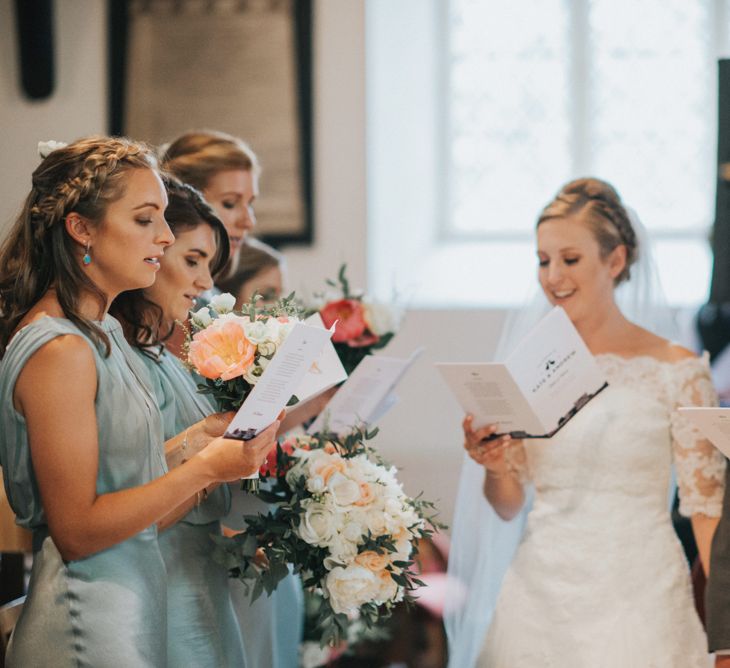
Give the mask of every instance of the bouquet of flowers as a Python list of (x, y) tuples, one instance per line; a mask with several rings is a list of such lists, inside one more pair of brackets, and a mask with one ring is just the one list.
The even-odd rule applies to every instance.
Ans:
[(394, 336), (398, 326), (399, 316), (395, 309), (385, 304), (375, 302), (359, 292), (352, 292), (346, 274), (346, 265), (341, 265), (337, 281), (331, 280), (326, 281), (337, 292), (318, 295), (321, 305), (317, 309), (327, 329), (337, 322), (336, 330), (332, 338), (333, 344), (339, 355), (345, 369), (349, 375), (363, 358), (374, 350), (384, 348)]
[(266, 367), (298, 320), (302, 310), (296, 305), (293, 294), (266, 308), (254, 306), (257, 294), (242, 313), (233, 312), (235, 300), (232, 294), (224, 293), (214, 297), (208, 305), (191, 314), (192, 332), (188, 331), (186, 344), (187, 360), (189, 368), (204, 378), (204, 383), (198, 385), (198, 391), (213, 396), (221, 411), (237, 410), (243, 403), (263, 373)]
[[(410, 593), (421, 584), (413, 569), (414, 543), (418, 538), (428, 536), (441, 525), (434, 520), (434, 504), (406, 495), (396, 477), (396, 470), (380, 459), (368, 443), (377, 431), (356, 430), (344, 437), (296, 435), (281, 443), (262, 468), (261, 475), (270, 479), (269, 490), (259, 492), (259, 497), (274, 506), (267, 514), (246, 517), (247, 531), (232, 537), (215, 536), (218, 560), (229, 569), (230, 575), (253, 587), (253, 601), (264, 591), (270, 593), (287, 573), (289, 563), (302, 575), (304, 588), (322, 595), (318, 624), (321, 645), (335, 645), (347, 637), (348, 626), (355, 620), (371, 629), (380, 618), (389, 616), (397, 601), (410, 600)], [(263, 549), (266, 565), (262, 566), (256, 552)]]
[[(219, 409), (223, 411), (237, 410), (243, 404), (267, 366), (296, 323), (302, 310), (295, 303), (293, 293), (270, 306), (262, 308), (254, 305), (259, 296), (255, 295), (249, 305), (240, 313), (234, 313), (235, 298), (227, 292), (214, 297), (208, 305), (191, 314), (192, 332), (188, 329), (185, 347), (188, 367), (201, 376), (204, 382), (198, 384), (198, 392), (212, 395)], [(258, 475), (243, 480), (242, 488), (255, 493), (258, 489)], [(289, 404), (296, 403), (297, 397), (292, 397)]]

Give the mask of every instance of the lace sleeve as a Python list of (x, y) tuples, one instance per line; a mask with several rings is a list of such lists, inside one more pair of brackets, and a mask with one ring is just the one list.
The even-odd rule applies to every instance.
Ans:
[(681, 406), (717, 406), (717, 395), (712, 383), (707, 358), (682, 361), (676, 365), (677, 376), (676, 381), (677, 392), (671, 415), (671, 426), (672, 446), (680, 499), (679, 512), (683, 515), (703, 514), (710, 517), (719, 517), (722, 509), (726, 461), (723, 455), (683, 416), (675, 409)]

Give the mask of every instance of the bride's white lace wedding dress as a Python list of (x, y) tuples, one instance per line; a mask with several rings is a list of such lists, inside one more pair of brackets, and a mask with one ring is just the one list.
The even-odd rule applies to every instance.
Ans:
[(705, 635), (694, 608), (688, 565), (669, 518), (668, 491), (674, 462), (680, 497), (680, 513), (719, 516), (721, 510), (725, 461), (721, 454), (699, 435), (675, 409), (684, 405), (714, 405), (715, 397), (706, 360), (686, 359), (672, 364), (647, 357), (623, 358), (613, 355), (596, 356), (610, 385), (551, 440), (526, 441), (521, 449), (514, 448), (509, 460), (522, 478), (534, 484), (535, 496), (525, 533), (505, 579), (477, 664), (481, 668), (706, 668), (709, 664)]

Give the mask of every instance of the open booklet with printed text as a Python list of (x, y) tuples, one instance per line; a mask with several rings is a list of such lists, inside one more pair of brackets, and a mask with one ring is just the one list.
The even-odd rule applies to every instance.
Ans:
[(562, 308), (554, 307), (522, 340), (503, 363), (444, 363), (436, 365), (465, 412), (474, 415), (474, 429), (497, 423), (496, 437), (507, 433), (516, 438), (550, 438), (568, 422), (584, 406), (607, 386), (606, 379), (577, 331)]

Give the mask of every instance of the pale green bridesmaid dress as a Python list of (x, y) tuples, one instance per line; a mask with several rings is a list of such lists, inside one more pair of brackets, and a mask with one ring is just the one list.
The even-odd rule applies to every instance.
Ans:
[(166, 663), (166, 576), (155, 525), (122, 542), (82, 559), (65, 562), (51, 539), (31, 460), (25, 420), (12, 406), (15, 383), (27, 360), (42, 346), (59, 336), (78, 335), (88, 342), (93, 352), (97, 375), (96, 414), (99, 450), (97, 494), (103, 494), (141, 485), (165, 474), (160, 414), (146, 379), (146, 371), (123, 337), (119, 323), (109, 315), (99, 325), (111, 339), (111, 354), (107, 357), (69, 319), (44, 317), (21, 329), (11, 341), (0, 364), (0, 456), (6, 493), (20, 525), (34, 531), (34, 560), (27, 599), (10, 644), (6, 666), (21, 668), (46, 667), (161, 667)]
[[(220, 519), (229, 511), (230, 496), (227, 486), (223, 485), (212, 491), (204, 502), (176, 524), (160, 534), (159, 541), (168, 574), (168, 598), (167, 607), (168, 635), (167, 665), (172, 668), (215, 668), (222, 667), (238, 668), (245, 665), (243, 642), (231, 601), (227, 571), (212, 559), (214, 545), (210, 536), (221, 532)], [(169, 439), (216, 410), (213, 404), (205, 395), (198, 394), (193, 378), (178, 359), (163, 349), (136, 350), (147, 367), (163, 418), (165, 439)]]

